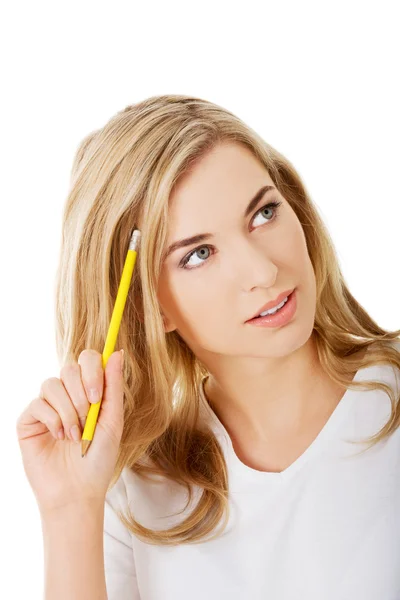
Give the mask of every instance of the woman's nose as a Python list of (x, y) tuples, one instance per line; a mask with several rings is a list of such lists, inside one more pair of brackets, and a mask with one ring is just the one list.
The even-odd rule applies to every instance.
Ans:
[(244, 244), (241, 251), (236, 254), (235, 263), (236, 272), (241, 284), (242, 288), (247, 290), (256, 287), (270, 287), (275, 281), (277, 274), (277, 268), (265, 249), (256, 248), (254, 245)]

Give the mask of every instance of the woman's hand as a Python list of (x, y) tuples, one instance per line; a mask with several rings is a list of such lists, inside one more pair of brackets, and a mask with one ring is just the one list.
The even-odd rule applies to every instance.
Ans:
[[(115, 352), (110, 356), (104, 370), (102, 366), (102, 355), (95, 350), (85, 349), (79, 356), (78, 361), (65, 364), (61, 369), (60, 378), (52, 377), (42, 383), (39, 396), (31, 401), (17, 420), (17, 433), (25, 472), (37, 500), (41, 513), (71, 505), (104, 501), (114, 470), (123, 429), (123, 399), (124, 395), (121, 352)], [(97, 402), (102, 397), (102, 401), (92, 442), (85, 456), (81, 456), (81, 438), (84, 424), (91, 402)], [(97, 390), (98, 396), (91, 396), (91, 389)]]

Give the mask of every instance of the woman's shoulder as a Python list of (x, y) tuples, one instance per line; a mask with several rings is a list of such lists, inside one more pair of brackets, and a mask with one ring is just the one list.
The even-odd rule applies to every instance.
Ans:
[(166, 477), (158, 475), (144, 478), (129, 467), (125, 467), (113, 487), (107, 492), (106, 505), (108, 511), (121, 511), (125, 516), (129, 510), (136, 520), (146, 527), (154, 529), (161, 529), (168, 528), (178, 523), (183, 517), (182, 513), (191, 512), (199, 500), (202, 490), (192, 486), (192, 497), (189, 503), (187, 488)]

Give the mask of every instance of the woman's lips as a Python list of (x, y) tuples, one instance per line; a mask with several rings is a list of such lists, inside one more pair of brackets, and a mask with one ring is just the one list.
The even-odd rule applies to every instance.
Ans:
[(285, 325), (292, 319), (296, 311), (297, 307), (296, 288), (288, 297), (288, 299), (284, 306), (275, 313), (273, 314), (266, 315), (263, 317), (254, 317), (245, 323), (260, 327), (277, 327)]

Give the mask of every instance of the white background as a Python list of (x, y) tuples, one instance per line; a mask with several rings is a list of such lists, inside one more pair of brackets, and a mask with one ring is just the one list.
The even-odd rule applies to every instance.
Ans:
[(226, 107), (245, 121), (294, 164), (323, 216), (334, 239), (346, 280), (353, 294), (381, 326), (390, 329), (400, 328), (399, 275), (399, 105), (399, 19), (395, 17), (396, 2), (275, 2), (121, 2), (70, 1), (63, 3), (38, 1), (10, 3), (3, 7), (0, 20), (1, 80), (1, 267), (1, 479), (0, 544), (3, 599), (42, 599), (43, 573), (41, 527), (36, 502), (23, 472), (15, 430), (16, 417), (37, 394), (42, 380), (59, 374), (54, 338), (53, 295), (57, 255), (60, 241), (61, 213), (68, 186), (73, 156), (83, 136), (102, 125), (119, 110), (152, 95), (171, 93), (196, 95)]

